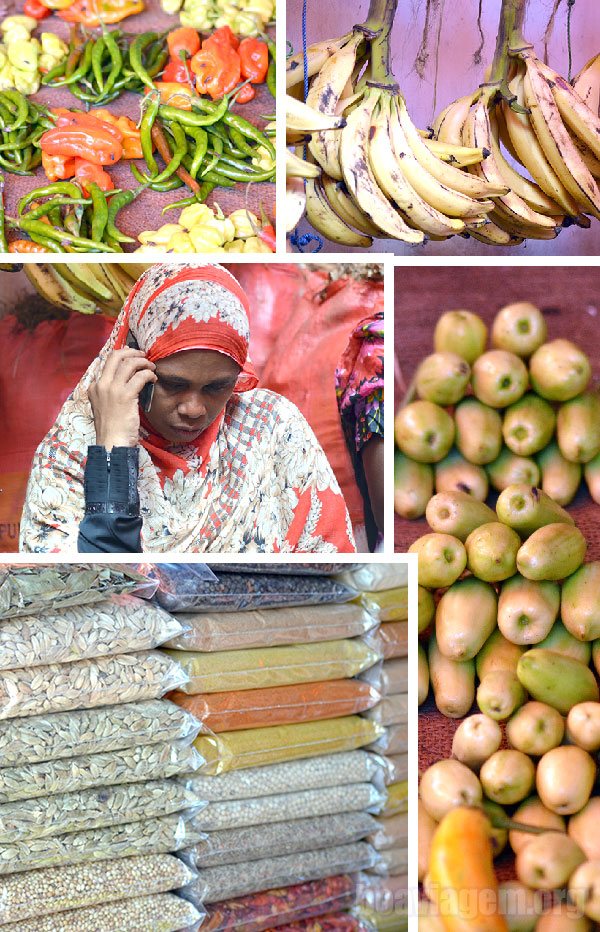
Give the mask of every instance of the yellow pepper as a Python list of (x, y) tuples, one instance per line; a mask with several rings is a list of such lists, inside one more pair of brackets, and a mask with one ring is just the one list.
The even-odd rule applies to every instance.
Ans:
[(498, 901), (498, 885), (493, 866), (490, 822), (482, 810), (474, 808), (458, 807), (449, 812), (442, 820), (436, 830), (431, 843), (428, 879), (428, 896), (438, 907), (444, 928), (448, 932), (509, 932), (506, 920), (499, 912)]

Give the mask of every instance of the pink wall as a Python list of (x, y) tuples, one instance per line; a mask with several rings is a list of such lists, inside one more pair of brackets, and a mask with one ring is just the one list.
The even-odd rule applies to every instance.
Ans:
[[(501, 0), (483, 0), (482, 26), (486, 42), (482, 54), (483, 66), (473, 66), (473, 54), (479, 43), (477, 24), (478, 0), (438, 0), (446, 9), (441, 34), (437, 91), (437, 112), (459, 96), (474, 90), (482, 80), (483, 67), (492, 60)], [(435, 34), (429, 43), (431, 55), (422, 81), (414, 71), (414, 62), (419, 47), (425, 19), (425, 0), (400, 0), (393, 35), (393, 70), (407, 100), (411, 114), (420, 127), (428, 124), (434, 111)], [(563, 231), (554, 242), (529, 241), (517, 249), (495, 249), (457, 237), (443, 243), (431, 243), (415, 250), (386, 240), (377, 241), (377, 250), (415, 257), (426, 255), (600, 255), (600, 221), (593, 221), (590, 230), (571, 229)], [(369, 5), (368, 0), (308, 0), (308, 42), (342, 34), (365, 18)], [(571, 25), (574, 74), (593, 55), (600, 51), (600, 11), (598, 0), (578, 0), (573, 8)], [(553, 5), (552, 0), (529, 0), (525, 31), (541, 57), (543, 50), (541, 39)], [(553, 37), (549, 47), (549, 64), (566, 76), (568, 68), (566, 33), (566, 0), (563, 1), (556, 17)], [(287, 0), (287, 33), (295, 52), (301, 49), (301, 22), (302, 0)]]

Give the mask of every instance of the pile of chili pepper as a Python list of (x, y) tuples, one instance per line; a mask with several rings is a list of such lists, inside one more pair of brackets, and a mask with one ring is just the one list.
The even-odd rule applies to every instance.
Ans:
[(71, 29), (68, 55), (54, 68), (43, 77), (42, 84), (51, 87), (68, 87), (72, 94), (88, 105), (98, 106), (112, 101), (125, 91), (143, 92), (146, 77), (154, 78), (162, 71), (168, 59), (168, 50), (164, 33), (148, 32), (133, 37), (118, 30), (104, 30), (96, 40), (86, 36), (77, 25)]
[(44, 107), (38, 105), (16, 90), (0, 91), (0, 168), (13, 174), (30, 175), (41, 162), (41, 152), (39, 148), (39, 141), (44, 132), (53, 126), (53, 120)]
[(94, 181), (87, 183), (87, 197), (80, 185), (69, 181), (58, 181), (36, 189), (21, 198), (18, 204), (16, 217), (6, 217), (7, 226), (28, 235), (29, 239), (13, 241), (8, 250), (12, 252), (31, 251), (24, 245), (30, 242), (39, 245), (44, 251), (59, 252), (122, 252), (122, 243), (134, 243), (134, 239), (125, 235), (117, 226), (117, 217), (121, 209), (130, 204), (146, 187), (125, 191), (116, 189), (105, 193)]
[[(148, 172), (145, 177), (132, 163), (131, 170), (137, 180), (158, 191), (170, 191), (185, 184), (193, 193), (189, 199), (169, 206), (183, 207), (187, 203), (202, 202), (216, 186), (231, 187), (240, 182), (260, 182), (273, 180), (275, 173), (275, 149), (270, 139), (244, 118), (231, 112), (229, 107), (234, 95), (224, 96), (218, 103), (197, 97), (191, 91), (187, 99), (187, 109), (161, 102), (163, 98), (154, 91), (147, 96), (140, 129), (142, 149)], [(272, 160), (272, 166), (263, 170), (257, 169), (253, 162), (260, 154), (260, 150), (265, 150)], [(162, 157), (166, 167), (160, 171), (153, 152), (153, 144)]]

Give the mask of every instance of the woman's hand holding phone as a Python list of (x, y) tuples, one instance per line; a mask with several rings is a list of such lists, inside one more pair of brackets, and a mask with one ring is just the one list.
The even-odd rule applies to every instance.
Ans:
[(144, 387), (157, 381), (155, 364), (149, 361), (141, 350), (128, 347), (111, 352), (100, 378), (90, 386), (88, 393), (92, 409), (96, 431), (96, 443), (109, 451), (115, 446), (133, 447), (138, 445), (140, 424), (139, 411), (139, 397)]

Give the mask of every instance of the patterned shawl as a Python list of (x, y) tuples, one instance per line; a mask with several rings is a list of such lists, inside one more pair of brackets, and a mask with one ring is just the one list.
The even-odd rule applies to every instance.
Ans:
[(78, 530), (84, 511), (83, 477), (88, 446), (95, 443), (95, 429), (87, 391), (102, 371), (110, 352), (125, 346), (129, 331), (152, 362), (183, 350), (206, 349), (219, 351), (235, 360), (242, 367), (232, 397), (216, 420), (193, 443), (175, 446), (153, 432), (142, 414), (139, 490), (143, 521), (142, 544), (144, 551), (233, 552), (353, 552), (354, 544), (348, 515), (336, 478), (310, 427), (295, 406), (280, 395), (256, 388), (257, 380), (248, 358), (248, 299), (233, 275), (216, 265), (155, 265), (142, 275), (129, 296), (107, 342), (64, 405), (34, 458), (21, 527), (21, 550), (49, 552), (76, 551)]

